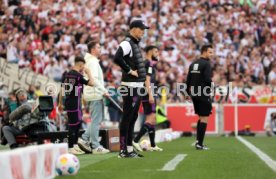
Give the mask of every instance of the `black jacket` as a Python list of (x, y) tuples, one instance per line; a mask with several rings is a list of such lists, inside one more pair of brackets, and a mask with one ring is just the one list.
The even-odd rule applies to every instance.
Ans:
[[(129, 34), (125, 39), (124, 41), (128, 41), (130, 43), (132, 54), (130, 53), (124, 56), (123, 50), (120, 46), (116, 53), (114, 62), (119, 65), (122, 69), (123, 70), (122, 79), (123, 82), (145, 82), (146, 76), (146, 71), (144, 61), (139, 45), (137, 44), (140, 42), (131, 36)], [(133, 71), (137, 70), (138, 74), (138, 77), (133, 76), (127, 73), (131, 70), (133, 70)]]
[[(201, 58), (195, 61), (190, 65), (186, 83), (187, 83), (187, 91), (189, 95), (193, 97), (197, 96), (206, 97), (211, 94), (210, 93), (210, 92), (212, 81), (211, 76), (212, 78), (211, 70), (211, 66), (209, 60), (201, 57)], [(205, 88), (207, 93), (204, 94), (204, 90)], [(210, 87), (208, 88), (205, 87)], [(199, 94), (200, 92), (200, 96)]]

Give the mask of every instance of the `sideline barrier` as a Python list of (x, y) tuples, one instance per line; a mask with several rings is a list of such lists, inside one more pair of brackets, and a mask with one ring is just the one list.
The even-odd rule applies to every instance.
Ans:
[[(192, 104), (187, 104), (181, 103), (183, 104), (170, 104), (166, 105), (166, 112), (167, 116), (171, 123), (171, 128), (175, 131), (192, 132), (193, 130), (192, 125), (197, 123), (198, 119), (198, 116), (194, 113), (194, 109)], [(207, 130), (207, 133), (212, 134), (217, 134), (218, 132), (218, 105), (213, 103), (213, 107), (212, 114), (209, 119)]]
[[(266, 124), (269, 122), (271, 113), (276, 111), (276, 104), (238, 104), (238, 130), (244, 130), (246, 125), (250, 125), (252, 132), (264, 133)], [(171, 128), (175, 131), (193, 132), (195, 130), (191, 127), (197, 123), (198, 117), (194, 112), (193, 105), (191, 104), (167, 104), (166, 107), (166, 112), (167, 116), (171, 123)], [(207, 133), (211, 134), (226, 133), (231, 132), (235, 130), (234, 119), (234, 104), (213, 104), (213, 110), (208, 122)]]
[(36, 146), (31, 146), (23, 148), (7, 151), (0, 152), (0, 178), (3, 179), (50, 179), (56, 177), (55, 166), (55, 162), (57, 157), (62, 154), (68, 153), (68, 145), (64, 143), (60, 144), (47, 144)]
[[(246, 125), (250, 125), (250, 128), (252, 132), (265, 132), (265, 127), (269, 122), (271, 113), (276, 112), (276, 104), (239, 104), (238, 107), (238, 130), (244, 130)], [(223, 104), (224, 110), (223, 114), (224, 116), (224, 132), (229, 132), (234, 131), (235, 127), (234, 126), (234, 112), (235, 106), (231, 104), (225, 104), (224, 106)]]

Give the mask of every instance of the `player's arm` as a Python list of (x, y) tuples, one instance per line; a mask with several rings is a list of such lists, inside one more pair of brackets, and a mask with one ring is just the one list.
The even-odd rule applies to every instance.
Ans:
[(62, 83), (60, 90), (59, 97), (59, 99), (58, 110), (61, 111), (63, 110), (63, 101), (64, 87)]
[(150, 81), (151, 77), (147, 75), (146, 78), (145, 84), (147, 92), (149, 96), (149, 101), (152, 105), (154, 103), (154, 99), (151, 88), (151, 82), (150, 84), (151, 79)]
[(145, 84), (147, 92), (149, 96), (149, 101), (152, 105), (154, 102), (154, 100), (151, 88), (151, 77), (153, 69), (152, 68), (149, 64), (150, 63), (146, 63), (145, 66), (147, 72)]

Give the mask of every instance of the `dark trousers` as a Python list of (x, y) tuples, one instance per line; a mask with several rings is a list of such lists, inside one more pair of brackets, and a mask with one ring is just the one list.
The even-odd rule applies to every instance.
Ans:
[(132, 146), (133, 135), (134, 131), (134, 126), (138, 116), (138, 113), (141, 101), (141, 97), (138, 94), (138, 92), (139, 88), (132, 88), (128, 87), (128, 91), (126, 96), (126, 93), (122, 93), (123, 99), (123, 115), (120, 124), (119, 129), (120, 127), (120, 149), (123, 150), (127, 150), (127, 146)]
[(77, 144), (79, 131), (80, 130), (81, 122), (81, 116), (83, 116), (79, 113), (81, 112), (67, 112), (68, 118), (68, 144), (69, 148), (73, 148), (74, 144)]

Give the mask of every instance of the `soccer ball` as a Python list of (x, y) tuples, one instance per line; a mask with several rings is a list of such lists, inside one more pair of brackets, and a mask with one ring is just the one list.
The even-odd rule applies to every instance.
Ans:
[(171, 135), (173, 140), (178, 138), (178, 132), (172, 132)]
[(181, 137), (181, 132), (176, 131), (172, 132), (171, 136), (172, 134), (172, 139), (176, 139)]
[(166, 133), (164, 137), (164, 140), (167, 142), (172, 141), (172, 135), (170, 133)]
[(78, 159), (75, 155), (71, 154), (63, 154), (58, 157), (56, 161), (56, 168), (55, 168), (58, 175), (76, 175), (80, 167), (80, 164)]
[(149, 150), (151, 145), (150, 144), (149, 140), (145, 139), (140, 142), (140, 147), (141, 147), (143, 151), (145, 151)]

